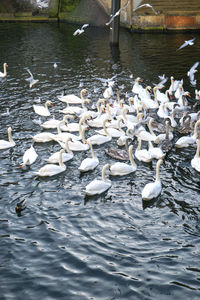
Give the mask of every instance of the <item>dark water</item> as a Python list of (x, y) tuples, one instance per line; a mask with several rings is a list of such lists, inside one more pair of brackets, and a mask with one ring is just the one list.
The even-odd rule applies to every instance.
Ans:
[[(67, 163), (67, 171), (49, 179), (41, 179), (33, 177), (32, 173), (44, 165), (44, 159), (59, 148), (55, 143), (34, 144), (39, 157), (29, 170), (24, 171), (17, 168), (22, 161), (23, 152), (32, 144), (31, 136), (41, 131), (40, 127), (31, 121), (37, 117), (32, 108), (35, 99), (40, 97), (43, 104), (47, 99), (53, 102), (52, 114), (61, 119), (58, 109), (65, 108), (57, 99), (65, 86), (69, 93), (79, 94), (81, 81), (88, 90), (94, 102), (101, 96), (105, 88), (98, 78), (109, 78), (117, 74), (114, 92), (120, 85), (125, 84), (122, 96), (127, 92), (131, 93), (133, 81), (129, 76), (133, 73), (133, 79), (140, 75), (144, 80), (144, 85), (159, 81), (157, 75), (173, 76), (177, 79), (184, 78), (184, 87), (194, 95), (194, 88), (190, 87), (186, 74), (189, 68), (199, 59), (200, 49), (199, 36), (195, 35), (197, 39), (193, 47), (188, 47), (179, 52), (175, 50), (186, 40), (192, 38), (194, 34), (134, 34), (121, 30), (119, 51), (111, 51), (109, 44), (109, 33), (103, 29), (88, 28), (83, 35), (76, 37), (72, 35), (77, 26), (49, 24), (0, 24), (0, 63), (7, 62), (9, 66), (7, 79), (0, 82), (1, 114), (10, 106), (10, 116), (0, 118), (0, 139), (7, 139), (7, 127), (11, 125), (16, 146), (12, 149), (0, 151), (0, 299), (7, 299), (167, 299), (199, 299), (200, 291), (200, 247), (200, 225), (199, 216), (200, 184), (199, 174), (191, 167), (190, 162), (195, 153), (196, 149), (192, 147), (181, 150), (173, 148), (161, 169), (161, 178), (163, 186), (161, 195), (155, 202), (142, 203), (141, 192), (146, 183), (153, 180), (155, 173), (155, 161), (150, 165), (137, 162), (138, 168), (135, 174), (112, 179), (112, 188), (104, 195), (86, 200), (83, 190), (89, 182), (100, 175), (102, 166), (107, 162), (115, 162), (104, 155), (104, 149), (111, 145), (95, 147), (95, 151), (100, 160), (100, 164), (94, 171), (81, 176), (77, 168), (87, 153), (76, 153), (74, 159)], [(25, 66), (29, 68), (39, 81), (31, 90), (25, 80), (28, 76)], [(25, 198), (28, 206), (18, 216), (15, 211), (16, 203)], [(94, 86), (100, 88), (98, 93), (94, 94)], [(58, 64), (58, 69), (53, 68), (54, 61)], [(115, 147), (115, 139), (110, 144)], [(200, 80), (198, 72), (196, 78)]]

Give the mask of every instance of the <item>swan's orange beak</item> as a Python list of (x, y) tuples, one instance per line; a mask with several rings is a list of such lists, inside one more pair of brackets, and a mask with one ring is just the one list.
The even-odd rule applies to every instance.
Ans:
[(20, 164), (17, 168), (17, 169), (21, 169), (22, 167)]
[(8, 67), (8, 64), (6, 64), (6, 67)]
[(52, 103), (49, 105), (52, 107), (55, 105)]

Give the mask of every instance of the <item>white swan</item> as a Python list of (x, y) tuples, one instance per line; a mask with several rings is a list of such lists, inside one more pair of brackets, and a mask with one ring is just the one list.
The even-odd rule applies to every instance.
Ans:
[(103, 123), (103, 127), (106, 134), (106, 136), (104, 136), (100, 134), (96, 134), (88, 138), (88, 142), (89, 140), (92, 144), (93, 145), (100, 145), (107, 142), (111, 141), (112, 137), (110, 136), (108, 130), (107, 132), (106, 123), (107, 121), (108, 123), (109, 119), (105, 119)]
[(121, 163), (123, 162), (117, 162), (112, 165), (111, 164), (110, 171), (110, 175), (116, 176), (120, 176), (129, 174), (136, 171), (137, 170), (137, 166), (133, 158), (132, 149), (133, 151), (133, 145), (130, 146), (128, 151), (129, 155), (129, 159), (131, 163), (132, 164)]
[(7, 149), (15, 146), (15, 143), (12, 137), (12, 128), (10, 127), (8, 127), (8, 141), (4, 140), (0, 140), (0, 150)]
[(91, 103), (93, 102), (89, 99), (83, 99), (81, 104), (82, 106), (83, 107), (75, 106), (69, 106), (69, 105), (65, 108), (63, 110), (59, 110), (60, 113), (67, 114), (75, 114), (80, 115), (85, 112), (87, 112), (87, 108), (85, 104), (87, 103)]
[(96, 179), (91, 182), (87, 185), (85, 190), (83, 191), (89, 196), (98, 195), (108, 190), (111, 186), (111, 182), (110, 180), (106, 180), (105, 175), (105, 171), (110, 168), (110, 164), (106, 164), (102, 169), (102, 180), (98, 180)]
[(43, 143), (44, 142), (55, 141), (56, 139), (56, 135), (52, 133), (48, 132), (43, 132), (38, 134), (37, 133), (34, 137), (33, 135), (32, 138), (35, 142)]
[(84, 99), (84, 98), (83, 94), (88, 95), (88, 93), (86, 89), (82, 89), (80, 93), (80, 97), (82, 98), (80, 98), (73, 94), (66, 95), (60, 96), (58, 98), (59, 100), (65, 103), (72, 104), (81, 104)]
[(152, 158), (150, 154), (147, 150), (148, 149), (141, 149), (141, 140), (138, 136), (138, 145), (135, 151), (135, 157), (140, 161), (146, 162), (148, 163), (152, 161)]
[(132, 91), (134, 94), (139, 94), (143, 88), (143, 87), (138, 83), (143, 81), (142, 80), (140, 77), (137, 77), (133, 86)]
[(88, 158), (88, 157), (81, 162), (81, 164), (78, 169), (82, 172), (85, 172), (90, 171), (94, 169), (98, 166), (99, 162), (99, 159), (98, 158), (94, 153), (92, 145), (90, 141), (87, 141), (87, 142), (89, 145), (91, 150), (92, 156), (92, 158)]
[(165, 154), (160, 147), (153, 147), (153, 145), (151, 141), (149, 141), (148, 144), (148, 150), (152, 158), (159, 159), (160, 159), (164, 158)]
[(197, 148), (196, 153), (194, 157), (191, 161), (191, 165), (196, 171), (200, 172), (200, 155), (199, 157), (200, 151), (200, 139), (197, 139)]
[(34, 163), (38, 156), (38, 155), (35, 150), (32, 144), (31, 147), (26, 150), (24, 154), (22, 160), (23, 160), (23, 164), (22, 162), (21, 167), (28, 165), (30, 165)]
[(7, 75), (7, 69), (6, 69), (8, 66), (6, 62), (5, 64), (4, 62), (3, 67), (4, 72), (0, 72), (0, 78), (5, 78)]
[(85, 139), (85, 132), (86, 128), (85, 126), (82, 130), (80, 127), (80, 133), (82, 138), (82, 142), (81, 142), (77, 140), (73, 140), (69, 142), (69, 149), (72, 151), (87, 151), (89, 148), (89, 143), (88, 145)]
[(60, 120), (56, 120), (54, 116), (53, 118), (44, 122), (40, 124), (39, 124), (42, 128), (47, 129), (53, 129), (57, 128), (57, 127), (60, 122)]
[[(62, 153), (62, 161), (63, 163), (68, 161), (72, 159), (73, 159), (74, 155), (72, 151), (70, 151), (68, 144), (69, 141), (73, 141), (72, 140), (69, 136), (66, 141), (64, 147), (66, 148), (63, 150), (67, 151)], [(46, 162), (55, 164), (59, 163), (59, 161), (60, 151), (53, 153), (47, 160), (46, 158)]]
[(62, 161), (62, 154), (64, 153), (64, 149), (61, 149), (59, 155), (59, 165), (53, 164), (47, 164), (40, 169), (39, 170), (38, 172), (34, 172), (34, 175), (37, 175), (42, 177), (47, 176), (51, 176), (56, 175), (66, 170), (66, 166)]
[(105, 129), (97, 130), (94, 131), (102, 135), (107, 135), (107, 134), (114, 138), (118, 138), (123, 135), (125, 135), (125, 133), (122, 129), (120, 125), (121, 122), (125, 122), (123, 120), (123, 118), (120, 118), (118, 121), (118, 129), (114, 128), (109, 128), (108, 126), (105, 132)]
[(50, 112), (48, 108), (49, 104), (51, 106), (53, 106), (52, 102), (48, 100), (48, 101), (45, 102), (45, 106), (39, 105), (33, 105), (33, 108), (35, 112), (36, 113), (41, 116), (50, 116)]
[(189, 147), (187, 146), (195, 144), (198, 134), (198, 127), (200, 124), (200, 120), (199, 120), (195, 123), (194, 132), (192, 136), (183, 136), (177, 140), (177, 143), (176, 141), (175, 145), (177, 148)]
[(161, 192), (162, 187), (160, 177), (160, 166), (163, 162), (162, 158), (157, 161), (156, 168), (156, 180), (153, 182), (146, 184), (142, 191), (142, 199), (145, 200), (150, 200), (155, 198), (158, 197)]

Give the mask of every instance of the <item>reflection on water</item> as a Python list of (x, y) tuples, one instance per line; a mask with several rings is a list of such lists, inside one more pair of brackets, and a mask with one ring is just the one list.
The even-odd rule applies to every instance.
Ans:
[[(40, 96), (42, 105), (49, 99), (55, 104), (50, 110), (57, 120), (63, 118), (58, 111), (66, 106), (56, 98), (66, 88), (68, 93), (80, 94), (80, 82), (88, 89), (90, 98), (95, 102), (102, 96), (105, 89), (100, 79), (107, 79), (117, 75), (114, 88), (115, 96), (118, 88), (124, 86), (120, 95), (124, 100), (127, 92), (130, 96), (134, 78), (138, 76), (142, 77), (144, 86), (158, 82), (158, 76), (163, 74), (184, 80), (184, 89), (190, 91), (194, 98), (194, 87), (190, 86), (187, 76), (187, 70), (198, 60), (200, 48), (197, 37), (195, 45), (176, 52), (177, 48), (186, 40), (193, 38), (191, 34), (133, 34), (123, 29), (120, 33), (120, 49), (110, 48), (108, 31), (91, 27), (81, 36), (73, 37), (76, 27), (64, 24), (0, 24), (0, 52), (1, 62), (8, 62), (8, 77), (0, 83), (1, 112), (6, 112), (6, 108), (10, 107), (10, 116), (0, 118), (0, 139), (7, 139), (7, 127), (12, 126), (14, 139), (17, 144), (14, 148), (0, 152), (0, 175), (1, 272), (1, 299), (96, 299), (158, 299), (181, 298), (184, 293), (185, 299), (197, 299), (199, 292), (199, 269), (197, 264), (199, 253), (199, 195), (200, 185), (199, 174), (191, 167), (190, 162), (196, 151), (194, 147), (177, 150), (173, 147), (160, 171), (163, 187), (161, 195), (156, 201), (142, 202), (141, 191), (146, 183), (152, 181), (155, 175), (155, 161), (150, 165), (137, 162), (138, 168), (136, 172), (127, 176), (112, 179), (112, 186), (107, 193), (98, 197), (85, 198), (83, 190), (88, 183), (100, 175), (102, 166), (107, 162), (114, 163), (114, 159), (108, 158), (103, 151), (110, 147), (116, 147), (116, 141), (93, 148), (100, 161), (100, 165), (93, 171), (81, 176), (78, 170), (81, 161), (86, 157), (87, 153), (75, 153), (74, 159), (66, 163), (67, 171), (51, 178), (36, 178), (32, 174), (45, 164), (45, 160), (52, 153), (59, 150), (59, 146), (53, 142), (34, 145), (39, 156), (36, 162), (25, 170), (17, 168), (22, 161), (22, 155), (32, 143), (32, 136), (41, 132), (40, 126), (32, 122), (37, 118), (32, 106)], [(25, 68), (29, 68), (37, 82), (31, 90), (26, 80), (28, 74)], [(27, 207), (18, 215), (15, 211), (16, 204), (26, 198)], [(176, 131), (174, 141), (180, 137)], [(58, 66), (55, 70), (53, 66), (55, 62)], [(94, 134), (92, 129), (87, 136)], [(134, 141), (134, 150), (138, 143)], [(196, 76), (198, 82), (198, 72)]]

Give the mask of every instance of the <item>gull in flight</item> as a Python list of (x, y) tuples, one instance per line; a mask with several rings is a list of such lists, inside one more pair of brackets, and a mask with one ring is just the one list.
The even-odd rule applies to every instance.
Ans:
[(190, 69), (187, 73), (187, 75), (190, 79), (190, 82), (193, 86), (196, 85), (196, 80), (194, 78), (194, 73), (198, 72), (197, 71), (196, 68), (198, 67), (199, 63), (200, 62), (196, 62)]
[(113, 15), (109, 21), (109, 22), (106, 23), (107, 26), (111, 24), (110, 23), (114, 20), (114, 18), (120, 15), (121, 9), (122, 11), (125, 7), (126, 9), (126, 7), (129, 3), (129, 0), (128, 1), (124, 6), (123, 6)]
[(90, 25), (88, 24), (84, 24), (81, 28), (76, 30), (73, 34), (74, 36), (82, 34), (84, 32), (84, 28), (88, 27)]
[(189, 45), (191, 46), (194, 45), (194, 40), (197, 38), (193, 38), (193, 39), (186, 41), (177, 49), (177, 51)]
[(153, 6), (147, 3), (146, 3), (144, 4), (143, 4), (137, 7), (132, 11), (134, 11), (138, 10), (138, 9), (143, 7), (147, 7), (151, 8), (156, 15), (159, 13), (153, 8)]
[(29, 86), (30, 88), (34, 85), (40, 80), (37, 79), (36, 81), (33, 77), (33, 74), (31, 72), (28, 68), (25, 68), (30, 75), (30, 77), (24, 80), (29, 81)]

